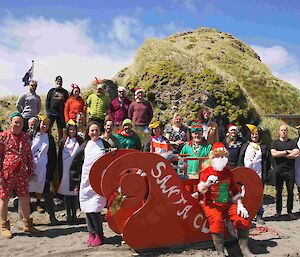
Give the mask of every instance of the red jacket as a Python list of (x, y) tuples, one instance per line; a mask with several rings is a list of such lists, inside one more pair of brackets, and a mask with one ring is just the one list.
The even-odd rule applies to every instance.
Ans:
[(65, 105), (64, 111), (65, 121), (66, 123), (71, 119), (75, 121), (76, 119), (76, 115), (81, 112), (86, 116), (86, 106), (83, 99), (80, 97), (77, 98), (77, 99), (73, 96), (71, 96), (67, 101)]

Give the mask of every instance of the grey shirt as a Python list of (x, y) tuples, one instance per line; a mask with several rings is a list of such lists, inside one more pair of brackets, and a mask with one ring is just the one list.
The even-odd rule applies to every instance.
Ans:
[(17, 110), (22, 114), (23, 118), (30, 118), (34, 116), (37, 116), (41, 110), (41, 98), (35, 93), (33, 94), (30, 92), (20, 96), (17, 102), (16, 107), (17, 105)]

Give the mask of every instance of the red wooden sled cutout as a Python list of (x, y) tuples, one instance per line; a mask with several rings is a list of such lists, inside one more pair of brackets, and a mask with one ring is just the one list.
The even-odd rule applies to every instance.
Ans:
[[(151, 249), (160, 248), (210, 241), (211, 239), (206, 217), (198, 201), (192, 197), (168, 160), (156, 154), (140, 152), (130, 152), (126, 153), (119, 149), (113, 157), (110, 152), (99, 159), (94, 165), (90, 174), (90, 180), (93, 187), (96, 192), (110, 200), (112, 195), (121, 195), (122, 200), (117, 210), (107, 216), (108, 225), (116, 232), (122, 234), (124, 240), (129, 246), (138, 251)], [(261, 203), (263, 189), (261, 180), (253, 170), (243, 167), (232, 170), (237, 182), (245, 186), (245, 191), (244, 202), (251, 219), (255, 216)]]

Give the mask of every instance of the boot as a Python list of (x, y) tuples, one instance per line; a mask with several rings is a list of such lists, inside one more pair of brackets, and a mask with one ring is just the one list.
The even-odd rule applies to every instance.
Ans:
[(215, 248), (217, 252), (218, 256), (225, 257), (224, 248), (224, 235), (222, 234), (211, 234)]
[(47, 193), (44, 193), (45, 204), (46, 206), (46, 211), (48, 212), (50, 220), (50, 224), (53, 225), (58, 225), (59, 223), (55, 216), (55, 206), (52, 194), (51, 192)]
[(31, 234), (38, 234), (41, 232), (33, 226), (33, 222), (32, 218), (27, 218), (29, 219), (23, 219), (23, 231)]
[(249, 230), (242, 229), (238, 229), (238, 242), (242, 253), (244, 257), (253, 257), (253, 255), (250, 251), (248, 247), (249, 231)]
[(101, 236), (99, 234), (95, 234), (95, 237), (93, 241), (91, 241), (90, 245), (94, 247), (97, 246), (99, 246), (103, 244)]
[(2, 238), (7, 239), (11, 239), (13, 237), (11, 232), (10, 229), (10, 221), (8, 220), (6, 221), (1, 221), (1, 234)]

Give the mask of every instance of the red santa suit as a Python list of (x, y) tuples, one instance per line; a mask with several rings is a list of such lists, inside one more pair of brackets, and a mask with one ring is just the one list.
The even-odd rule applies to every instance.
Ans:
[(234, 180), (231, 170), (227, 167), (224, 168), (223, 171), (217, 171), (211, 166), (203, 170), (200, 176), (200, 182), (206, 182), (209, 176), (212, 175), (218, 177), (218, 183), (210, 185), (207, 190), (204, 194), (202, 207), (208, 220), (211, 233), (219, 234), (224, 233), (225, 219), (228, 218), (232, 221), (235, 228), (245, 229), (249, 229), (250, 225), (249, 220), (242, 217), (237, 213), (237, 204), (232, 202), (232, 196), (239, 194), (239, 189)]
[(7, 130), (7, 131), (0, 133), (0, 180), (2, 180), (0, 184), (0, 198), (10, 198), (14, 189), (16, 190), (18, 196), (21, 197), (28, 195), (29, 179), (30, 176), (33, 172), (33, 161), (31, 150), (30, 136), (26, 133), (22, 131), (19, 135), (14, 135), (11, 130)]

